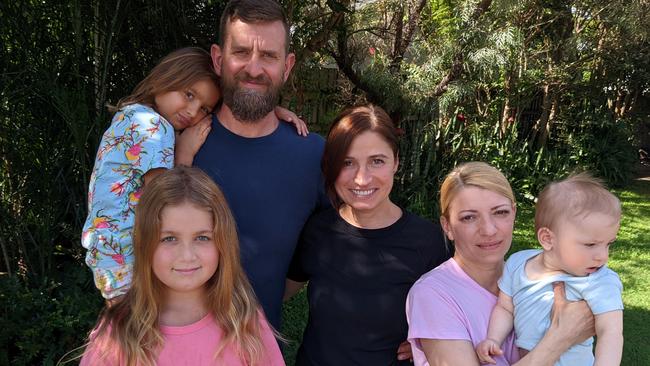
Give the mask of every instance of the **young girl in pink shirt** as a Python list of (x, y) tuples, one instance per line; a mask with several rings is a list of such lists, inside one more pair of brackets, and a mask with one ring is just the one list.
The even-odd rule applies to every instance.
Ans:
[(238, 240), (234, 220), (223, 195), (214, 182), (200, 170), (186, 167), (178, 167), (161, 174), (146, 187), (137, 206), (133, 237), (135, 258), (132, 288), (113, 305), (104, 309), (81, 361), (81, 365), (261, 365), (285, 365), (274, 334), (260, 310), (250, 285), (240, 265)]

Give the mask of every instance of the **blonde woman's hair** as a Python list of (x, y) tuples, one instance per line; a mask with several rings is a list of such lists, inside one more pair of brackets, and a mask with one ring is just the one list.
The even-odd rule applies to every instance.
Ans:
[(218, 89), (219, 85), (219, 79), (214, 70), (210, 54), (206, 51), (197, 47), (189, 47), (176, 50), (164, 57), (139, 84), (138, 83), (130, 95), (119, 100), (116, 106), (108, 106), (110, 112), (115, 112), (128, 105), (138, 103), (146, 105), (150, 107), (155, 107), (155, 96), (166, 92), (182, 90), (190, 87), (195, 83), (202, 80), (209, 80), (213, 82)]
[(516, 202), (512, 189), (507, 179), (499, 170), (492, 166), (483, 162), (469, 162), (460, 165), (453, 169), (445, 178), (441, 186), (440, 201), (441, 216), (448, 218), (450, 204), (462, 188), (470, 186), (485, 189), (497, 193), (510, 199), (514, 205)]
[(197, 168), (177, 167), (155, 178), (144, 190), (136, 210), (133, 238), (134, 255), (135, 259), (132, 286), (120, 302), (105, 309), (100, 317), (95, 335), (91, 337), (91, 344), (106, 354), (116, 349), (127, 365), (153, 365), (163, 344), (163, 338), (159, 328), (159, 318), (163, 296), (163, 284), (154, 274), (152, 267), (153, 255), (160, 241), (161, 215), (164, 208), (188, 203), (211, 212), (214, 226), (213, 239), (219, 255), (219, 262), (215, 274), (206, 282), (207, 306), (224, 335), (221, 343), (217, 348), (215, 358), (231, 343), (248, 364), (255, 365), (263, 359), (264, 349), (261, 339), (259, 304), (240, 264), (239, 245), (234, 218), (220, 189), (207, 175)]
[(621, 204), (617, 197), (607, 190), (602, 181), (585, 172), (570, 175), (567, 179), (550, 183), (541, 192), (537, 200), (535, 216), (535, 225), (536, 231), (545, 227), (554, 231), (559, 221), (583, 218), (592, 213), (602, 213), (608, 215), (617, 220), (621, 218)]

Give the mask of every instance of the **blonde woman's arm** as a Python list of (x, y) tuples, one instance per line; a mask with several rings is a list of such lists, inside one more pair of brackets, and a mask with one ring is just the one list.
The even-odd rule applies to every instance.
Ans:
[[(524, 357), (511, 366), (552, 366), (566, 350), (573, 345), (581, 342), (595, 334), (594, 317), (585, 301), (570, 302), (566, 300), (564, 283), (554, 284), (554, 302), (550, 328), (540, 342)], [(471, 342), (466, 340), (437, 340), (420, 338), (419, 340), (430, 366), (444, 366), (448, 365), (467, 366), (479, 366), (480, 364)]]

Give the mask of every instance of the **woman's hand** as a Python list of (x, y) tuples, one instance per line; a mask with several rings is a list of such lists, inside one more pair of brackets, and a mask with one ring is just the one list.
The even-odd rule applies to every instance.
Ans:
[(589, 307), (585, 301), (581, 301), (571, 302), (566, 300), (565, 287), (564, 282), (557, 282), (553, 284), (554, 296), (554, 302), (551, 314), (551, 326), (548, 330), (555, 329), (554, 337), (565, 338), (570, 346), (582, 342), (595, 335), (595, 322), (594, 317)]
[(397, 350), (397, 359), (401, 361), (402, 360), (411, 360), (411, 362), (413, 358), (412, 349), (410, 343), (407, 341), (403, 341), (399, 346)]
[(565, 290), (565, 286), (563, 282), (553, 283), (554, 298), (554, 302), (551, 314), (551, 325), (542, 339), (527, 355), (514, 365), (519, 366), (552, 366), (560, 357), (565, 352), (573, 345), (582, 342), (595, 334), (595, 324), (594, 317), (589, 307), (584, 300), (572, 302), (566, 300)]
[(296, 126), (297, 131), (299, 135), (303, 136), (307, 136), (309, 132), (306, 123), (293, 112), (285, 108), (278, 106), (276, 106), (274, 110), (275, 113), (278, 118), (287, 122), (292, 123)]
[(175, 154), (175, 165), (182, 165), (191, 166), (193, 162), (193, 159), (196, 154), (205, 141), (211, 129), (212, 115), (209, 114), (195, 125), (187, 128), (181, 133), (176, 135), (174, 156)]

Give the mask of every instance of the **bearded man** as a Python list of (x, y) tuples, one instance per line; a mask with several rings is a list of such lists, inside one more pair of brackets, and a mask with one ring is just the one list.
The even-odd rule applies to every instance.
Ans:
[(238, 227), (242, 264), (269, 321), (276, 329), (280, 329), (281, 307), (285, 284), (285, 276), (302, 228), (311, 213), (328, 202), (322, 184), (320, 163), (325, 141), (315, 133), (304, 137), (298, 135), (292, 125), (280, 122), (273, 111), (278, 102), (280, 91), (295, 62), (295, 55), (289, 52), (289, 27), (281, 6), (273, 0), (233, 0), (225, 8), (220, 21), (219, 45), (212, 45), (211, 53), (216, 73), (220, 76), (223, 101), (213, 119), (210, 133), (194, 160), (194, 164), (209, 174), (222, 189), (234, 214)]

